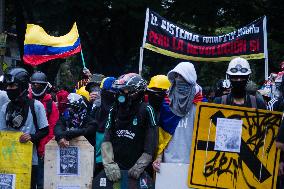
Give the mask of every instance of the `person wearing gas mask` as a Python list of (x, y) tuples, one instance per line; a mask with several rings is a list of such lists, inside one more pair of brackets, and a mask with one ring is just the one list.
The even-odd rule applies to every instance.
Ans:
[(49, 83), (48, 84), (47, 76), (42, 72), (38, 71), (34, 73), (33, 74), (30, 79), (31, 87), (31, 97), (34, 99), (38, 100), (44, 105), (49, 126), (49, 134), (41, 140), (38, 146), (39, 163), (38, 170), (37, 189), (42, 189), (43, 187), (44, 171), (44, 158), (45, 146), (54, 136), (54, 128), (59, 118), (59, 112), (57, 107), (50, 94), (47, 94), (48, 87)]
[(196, 107), (197, 103), (202, 101), (202, 90), (200, 86), (196, 83), (197, 75), (194, 67), (192, 63), (188, 62), (181, 62), (172, 70), (167, 74), (168, 78), (171, 84), (168, 95), (168, 100), (164, 101), (163, 105), (160, 111), (159, 132), (159, 144), (157, 150), (157, 156), (156, 160), (152, 163), (153, 168), (156, 172), (160, 172), (160, 167), (162, 162), (167, 163), (174, 163), (189, 164), (190, 160), (190, 154), (193, 130)]
[(110, 111), (106, 126), (104, 140), (101, 146), (103, 166), (108, 180), (115, 182), (121, 178), (121, 174), (120, 170), (128, 170), (128, 176), (137, 180), (145, 170), (145, 169), (152, 161), (157, 142), (157, 131), (156, 120), (153, 108), (144, 102), (144, 94), (147, 86), (145, 80), (140, 75), (133, 73), (129, 73), (119, 77), (113, 84), (112, 87), (118, 91), (117, 95), (117, 99), (113, 107)]
[(0, 112), (0, 130), (13, 131), (23, 132), (19, 139), (20, 143), (25, 143), (29, 141), (33, 143), (32, 165), (31, 184), (31, 188), (34, 189), (36, 188), (37, 174), (38, 160), (37, 149), (36, 147), (39, 143), (41, 139), (48, 135), (48, 123), (45, 110), (43, 104), (37, 100), (31, 100), (28, 98), (29, 78), (29, 74), (25, 69), (21, 68), (13, 68), (5, 74), (4, 79), (6, 86), (7, 95), (11, 101), (3, 105)]
[(238, 57), (231, 60), (228, 66), (226, 73), (230, 81), (232, 87), (230, 93), (221, 97), (218, 97), (214, 99), (214, 103), (220, 104), (224, 104), (236, 106), (251, 107), (251, 108), (266, 109), (266, 106), (264, 102), (260, 99), (252, 95), (248, 95), (246, 91), (246, 86), (248, 82), (251, 72), (250, 66), (247, 60), (243, 58), (239, 57)]
[(111, 87), (116, 78), (112, 77), (107, 77), (102, 80), (100, 88), (101, 88), (101, 97), (100, 102), (101, 100), (100, 106), (98, 106), (92, 110), (91, 115), (96, 121), (98, 124), (98, 128), (96, 132), (96, 164), (95, 173), (94, 177), (98, 174), (103, 170), (102, 158), (101, 151), (101, 145), (104, 139), (105, 126), (108, 119), (109, 112), (115, 100), (115, 94), (116, 94), (115, 90)]
[(70, 93), (67, 98), (67, 108), (64, 113), (60, 117), (55, 126), (54, 131), (55, 139), (60, 147), (68, 147), (69, 145), (69, 141), (76, 137), (83, 136), (87, 139), (92, 146), (95, 146), (95, 138), (97, 126), (97, 124), (93, 118), (87, 113), (87, 104), (81, 95), (74, 93)]

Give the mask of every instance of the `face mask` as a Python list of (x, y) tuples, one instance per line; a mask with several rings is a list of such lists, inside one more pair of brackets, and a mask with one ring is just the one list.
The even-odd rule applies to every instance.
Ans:
[(159, 110), (162, 104), (165, 94), (166, 93), (159, 92), (161, 93), (150, 92), (152, 93), (148, 93), (148, 99), (149, 103), (155, 110)]
[(12, 101), (15, 101), (19, 96), (20, 98), (21, 92), (19, 88), (18, 88), (16, 89), (6, 89), (7, 94), (8, 98)]
[(47, 86), (46, 84), (46, 86), (42, 85), (37, 85), (39, 86), (32, 86), (32, 92), (33, 96), (39, 97), (43, 95), (45, 93)]
[(246, 88), (247, 80), (237, 81), (232, 81), (231, 79), (231, 83), (232, 87), (231, 92), (233, 96), (233, 97), (237, 98), (241, 98), (245, 97), (246, 92)]
[(181, 94), (186, 95), (189, 91), (191, 87), (192, 86), (188, 83), (182, 80), (177, 80), (175, 81), (176, 87), (176, 91)]

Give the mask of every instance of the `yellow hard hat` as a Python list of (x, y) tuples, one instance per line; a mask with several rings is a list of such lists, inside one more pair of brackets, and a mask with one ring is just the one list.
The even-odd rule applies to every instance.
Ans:
[(76, 91), (76, 93), (84, 97), (89, 101), (89, 93), (90, 92), (86, 91), (85, 86), (82, 87)]
[(157, 75), (153, 77), (152, 77), (148, 86), (149, 89), (154, 88), (156, 88), (168, 90), (171, 84), (170, 85), (170, 81), (169, 81), (167, 76), (165, 75)]

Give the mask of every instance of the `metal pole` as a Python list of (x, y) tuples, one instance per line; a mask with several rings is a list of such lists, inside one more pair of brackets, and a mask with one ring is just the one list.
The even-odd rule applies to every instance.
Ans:
[(5, 16), (5, 0), (0, 0), (0, 33), (3, 33), (4, 31), (4, 24), (5, 18), (4, 20)]
[[(5, 14), (5, 0), (0, 0), (0, 34), (4, 32), (6, 30), (4, 30)], [(0, 55), (0, 73), (2, 76), (3, 72), (2, 68), (4, 59), (4, 55)], [(2, 47), (0, 48), (4, 48), (6, 47)]]

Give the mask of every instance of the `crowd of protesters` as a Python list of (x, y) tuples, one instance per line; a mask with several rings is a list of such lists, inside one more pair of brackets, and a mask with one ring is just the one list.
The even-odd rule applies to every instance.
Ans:
[[(37, 71), (31, 75), (23, 68), (11, 68), (0, 79), (1, 84), (0, 99), (0, 131), (19, 131), (23, 133), (19, 139), (20, 143), (33, 142), (32, 167), (31, 188), (43, 189), (44, 169), (44, 159), (45, 145), (54, 137), (59, 147), (64, 148), (69, 146), (69, 141), (79, 136), (84, 136), (95, 149), (94, 177), (104, 170), (108, 180), (115, 182), (121, 179), (121, 170), (128, 170), (129, 177), (137, 179), (145, 172), (152, 176), (154, 171), (159, 175), (161, 162), (190, 164), (190, 154), (196, 108), (197, 102), (209, 102), (228, 105), (272, 110), (284, 112), (284, 77), (275, 86), (275, 96), (270, 96), (263, 91), (267, 89), (259, 89), (255, 83), (250, 80), (251, 70), (249, 63), (246, 59), (238, 57), (231, 60), (225, 74), (227, 79), (221, 79), (217, 82), (215, 87), (201, 87), (197, 82), (198, 77), (193, 64), (189, 62), (181, 62), (165, 75), (155, 75), (148, 82), (136, 73), (127, 73), (117, 78), (113, 77), (106, 77), (101, 74), (92, 74), (87, 68), (83, 69), (84, 77), (75, 86), (73, 92), (63, 89), (53, 92), (45, 73)], [(284, 151), (284, 124), (280, 129), (277, 141), (277, 146)], [(284, 158), (281, 153), (279, 172), (280, 177), (284, 175)], [(170, 136), (166, 136), (161, 130), (162, 125), (171, 129)], [(280, 178), (278, 184), (279, 188), (283, 187)]]

